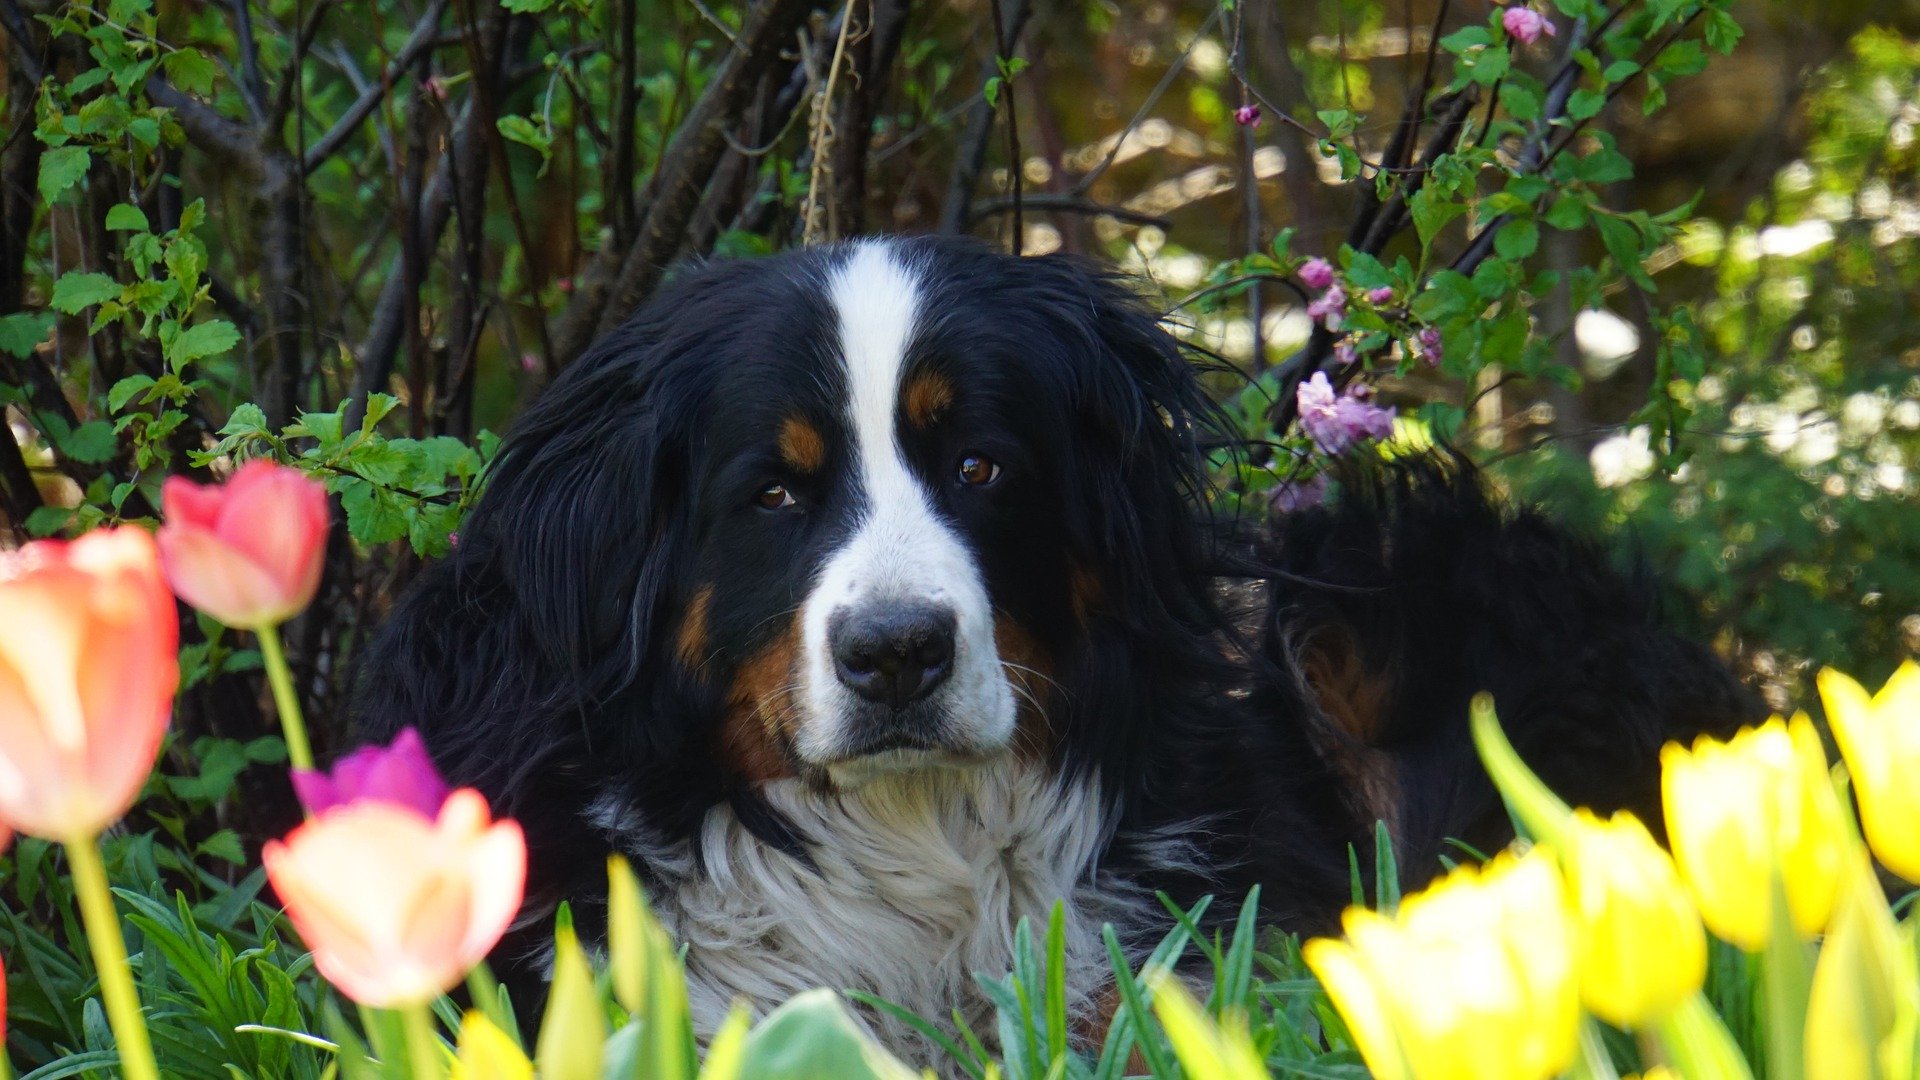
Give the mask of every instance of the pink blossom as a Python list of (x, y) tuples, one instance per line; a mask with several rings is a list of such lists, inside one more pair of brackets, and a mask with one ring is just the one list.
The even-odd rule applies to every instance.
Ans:
[(1291, 513), (1321, 505), (1325, 501), (1328, 490), (1328, 481), (1325, 473), (1317, 473), (1305, 481), (1289, 480), (1277, 486), (1270, 495), (1270, 506), (1275, 513)]
[(520, 358), (520, 365), (525, 373), (536, 373), (540, 368), (540, 359), (538, 355), (532, 352), (524, 352)]
[(1550, 36), (1557, 35), (1557, 28), (1548, 18), (1530, 8), (1516, 5), (1508, 8), (1503, 12), (1502, 23), (1507, 33), (1525, 45), (1531, 45), (1543, 34)]
[(1370, 403), (1371, 391), (1362, 384), (1345, 393), (1337, 394), (1324, 372), (1317, 372), (1297, 389), (1296, 400), (1300, 421), (1307, 434), (1324, 453), (1336, 456), (1360, 442), (1387, 438), (1392, 432), (1395, 410)]
[(1369, 302), (1377, 306), (1387, 304), (1393, 299), (1394, 291), (1389, 285), (1370, 289), (1366, 295)]
[(1442, 340), (1440, 332), (1434, 327), (1425, 327), (1418, 333), (1418, 340), (1423, 357), (1430, 366), (1436, 367), (1441, 363), (1443, 356)]
[(1256, 104), (1247, 104), (1236, 108), (1233, 114), (1234, 121), (1239, 125), (1245, 127), (1257, 127), (1261, 121), (1262, 117), (1260, 107)]
[(330, 773), (294, 769), (291, 779), (297, 795), (310, 814), (317, 816), (335, 808), (361, 800), (390, 802), (413, 808), (431, 819), (437, 816), (451, 791), (432, 762), (416, 729), (403, 729), (388, 747), (368, 746), (357, 749), (336, 763)]
[(1356, 362), (1358, 358), (1356, 349), (1351, 340), (1345, 340), (1335, 347), (1334, 354), (1337, 361), (1343, 365), (1350, 365)]
[(1336, 285), (1328, 288), (1321, 297), (1309, 304), (1306, 310), (1309, 317), (1325, 326), (1330, 331), (1339, 329), (1343, 322), (1343, 318), (1347, 303), (1347, 298), (1343, 289)]
[(1299, 269), (1298, 275), (1305, 286), (1312, 290), (1323, 290), (1332, 285), (1335, 277), (1335, 270), (1327, 260), (1317, 257), (1308, 259)]

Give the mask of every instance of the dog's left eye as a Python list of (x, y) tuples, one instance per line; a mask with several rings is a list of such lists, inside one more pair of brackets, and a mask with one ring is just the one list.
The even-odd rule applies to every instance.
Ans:
[(1001, 472), (1000, 466), (989, 458), (979, 454), (967, 454), (962, 457), (958, 465), (958, 477), (964, 483), (971, 486), (985, 486), (997, 480)]
[(796, 506), (796, 501), (785, 485), (777, 483), (769, 483), (755, 494), (755, 503), (765, 510), (778, 510)]

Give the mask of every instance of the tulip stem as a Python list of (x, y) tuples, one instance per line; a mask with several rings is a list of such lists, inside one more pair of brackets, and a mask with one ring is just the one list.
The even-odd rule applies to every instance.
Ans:
[(159, 1080), (159, 1074), (130, 968), (120, 925), (114, 906), (105, 868), (94, 837), (84, 836), (69, 839), (65, 845), (77, 899), (116, 1046), (126, 1080)]
[(1701, 992), (1696, 993), (1654, 1021), (1652, 1029), (1666, 1063), (1684, 1080), (1752, 1080), (1752, 1072), (1733, 1037)]
[(313, 771), (314, 764), (303, 716), (276, 625), (260, 627), (256, 632), (268, 678), (273, 692), (292, 768), (304, 771)]
[(400, 1011), (403, 1018), (412, 1080), (437, 1080), (444, 1075), (443, 1058), (434, 1030), (429, 1005), (422, 1003), (403, 1007)]
[(1802, 940), (1794, 924), (1782, 872), (1777, 866), (1771, 875), (1770, 936), (1760, 961), (1767, 1022), (1769, 1076), (1775, 1080), (1800, 1080), (1804, 1075), (1804, 1035), (1812, 977), (1812, 957), (1810, 947)]

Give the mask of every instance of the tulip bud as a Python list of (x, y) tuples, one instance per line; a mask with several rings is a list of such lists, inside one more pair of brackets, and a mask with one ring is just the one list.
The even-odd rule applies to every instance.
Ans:
[(1576, 1052), (1579, 1009), (1573, 962), (1573, 944), (1560, 874), (1549, 851), (1540, 848), (1521, 856), (1501, 855), (1483, 867), (1462, 867), (1422, 893), (1406, 898), (1393, 918), (1357, 907), (1343, 915), (1346, 940), (1316, 939), (1306, 944), (1303, 955), (1347, 1023), (1369, 1068), (1377, 1077), (1418, 1079), (1490, 1076), (1539, 1079), (1561, 1072)]
[(1700, 919), (1671, 861), (1638, 819), (1623, 812), (1603, 822), (1584, 809), (1575, 811), (1566, 836), (1569, 857), (1566, 869), (1575, 922), (1581, 993), (1587, 1008), (1598, 1018), (1623, 1029), (1639, 1027), (1662, 1016), (1702, 989), (1708, 955)]
[(1689, 749), (1670, 743), (1662, 752), (1664, 804), (1674, 859), (1710, 930), (1751, 953), (1759, 951), (1769, 939), (1775, 876), (1780, 877), (1793, 926), (1808, 938), (1826, 926), (1845, 849), (1843, 820), (1818, 737), (1804, 714), (1788, 723), (1776, 718), (1763, 725), (1738, 732), (1726, 743), (1703, 737)]
[(1920, 773), (1920, 665), (1908, 659), (1876, 695), (1870, 698), (1856, 680), (1831, 669), (1822, 670), (1817, 679), (1829, 723), (1847, 766), (1859, 802), (1862, 828), (1872, 849), (1883, 864), (1909, 882), (1920, 884), (1920, 787), (1913, 782)]
[(121, 816), (133, 802), (151, 770), (167, 724), (177, 680), (178, 615), (162, 578), (153, 538), (140, 528), (124, 527), (92, 532), (72, 542), (39, 541), (0, 556), (0, 717), (0, 819), (29, 834), (62, 841), (93, 837)]
[(309, 820), (280, 841), (268, 841), (262, 855), (268, 877), (323, 976), (354, 1001), (377, 1007), (422, 1005), (454, 985), (493, 948), (519, 909), (525, 884), (526, 846), (521, 828), (513, 820), (492, 821), (484, 797), (470, 788), (451, 793), (434, 820), (401, 803), (372, 799), (350, 802)]
[(417, 730), (408, 727), (400, 732), (389, 747), (367, 746), (354, 751), (337, 762), (329, 773), (295, 769), (291, 779), (300, 801), (310, 814), (317, 815), (357, 800), (383, 800), (407, 806), (429, 819), (438, 815), (450, 791), (429, 757)]
[(457, 1049), (449, 1080), (534, 1080), (533, 1065), (513, 1039), (479, 1011), (469, 1011), (464, 1017), (458, 1034)]
[(298, 613), (312, 600), (320, 580), (328, 528), (328, 510), (324, 488), (295, 469), (258, 458), (242, 466), (224, 485), (203, 487), (180, 477), (169, 478), (162, 491), (166, 521), (157, 536), (170, 584), (185, 601), (231, 627), (254, 630), (279, 624)]

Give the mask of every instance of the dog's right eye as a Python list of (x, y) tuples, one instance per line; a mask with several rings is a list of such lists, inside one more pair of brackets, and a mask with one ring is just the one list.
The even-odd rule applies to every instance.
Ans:
[(755, 494), (755, 503), (765, 510), (779, 510), (795, 506), (796, 501), (784, 484), (769, 483)]

